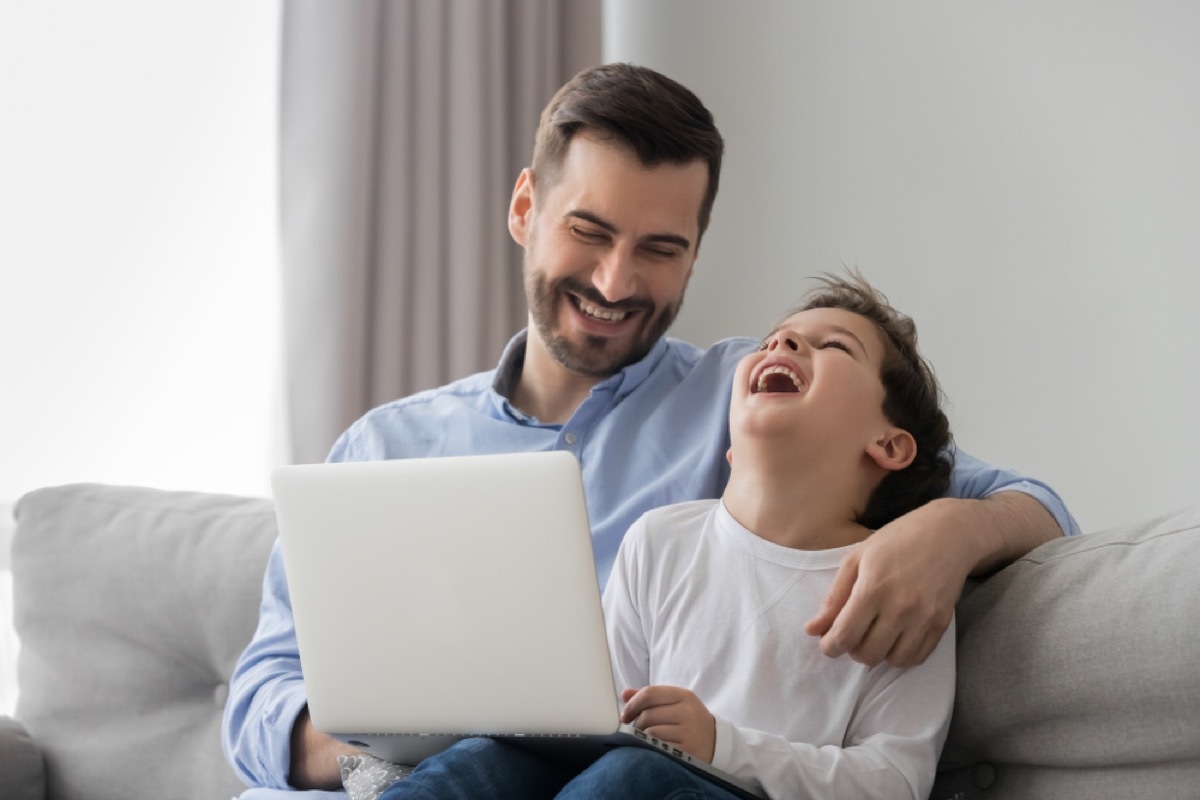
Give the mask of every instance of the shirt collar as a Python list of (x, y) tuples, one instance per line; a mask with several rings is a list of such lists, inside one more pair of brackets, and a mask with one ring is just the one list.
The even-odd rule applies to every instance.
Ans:
[[(517, 333), (506, 345), (494, 374), (492, 388), (496, 405), (508, 415), (520, 421), (528, 423), (536, 421), (512, 406), (508, 399), (514, 390), (524, 362), (526, 346), (529, 332), (527, 328)], [(612, 393), (617, 400), (624, 398), (638, 388), (651, 374), (664, 357), (668, 348), (666, 337), (661, 337), (643, 359), (628, 366), (594, 386), (592, 390), (592, 397), (601, 392)]]

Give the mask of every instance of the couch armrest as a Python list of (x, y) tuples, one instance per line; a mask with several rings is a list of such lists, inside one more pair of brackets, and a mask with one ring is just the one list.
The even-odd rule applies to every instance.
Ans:
[(0, 717), (0, 785), (7, 800), (45, 800), (45, 774), (41, 750), (20, 723), (8, 717)]
[(1200, 505), (1158, 519), (1046, 543), (982, 583), (962, 599), (958, 607), (958, 692), (935, 798), (968, 798), (978, 796), (954, 782), (962, 779), (989, 798), (1183, 796), (1182, 786), (1196, 787), (1200, 773), (1200, 637), (1195, 636), (1194, 613), (1200, 602)]

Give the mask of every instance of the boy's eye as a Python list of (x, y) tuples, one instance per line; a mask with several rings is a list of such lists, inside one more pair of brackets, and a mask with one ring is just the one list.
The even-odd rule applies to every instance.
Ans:
[(851, 351), (848, 345), (838, 340), (826, 340), (819, 345), (820, 349), (833, 348), (839, 349), (851, 355)]

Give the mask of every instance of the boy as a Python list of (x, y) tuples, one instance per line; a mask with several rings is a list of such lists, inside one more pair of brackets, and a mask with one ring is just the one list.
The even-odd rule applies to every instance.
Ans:
[[(946, 457), (951, 438), (933, 373), (917, 351), (914, 325), (856, 274), (849, 281), (826, 276), (823, 287), (740, 362), (735, 375), (729, 420), (731, 477), (722, 498), (670, 505), (644, 514), (625, 536), (603, 597), (617, 686), (623, 686), (623, 720), (765, 790), (770, 797), (927, 797), (953, 708), (954, 636), (944, 636), (923, 665), (904, 669), (825, 657), (801, 624), (819, 607), (843, 558), (882, 524), (944, 493), (952, 466)], [(650, 750), (616, 748), (575, 777), (499, 742), (475, 738), (425, 762), (383, 797), (544, 797), (629, 798), (666, 796), (730, 798), (724, 790)]]

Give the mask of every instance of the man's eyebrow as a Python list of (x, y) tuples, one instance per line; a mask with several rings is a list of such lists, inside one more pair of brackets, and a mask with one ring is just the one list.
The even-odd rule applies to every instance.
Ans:
[[(580, 209), (574, 209), (567, 212), (564, 216), (584, 220), (612, 234), (619, 233), (616, 226), (591, 212)], [(675, 245), (685, 250), (690, 250), (691, 244), (687, 238), (676, 234), (664, 233), (660, 234), (650, 234), (642, 238), (641, 242), (650, 243), (661, 243)]]

